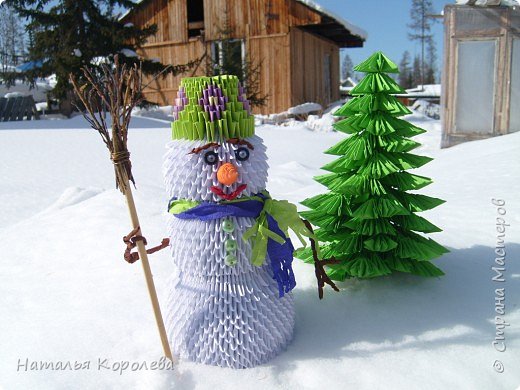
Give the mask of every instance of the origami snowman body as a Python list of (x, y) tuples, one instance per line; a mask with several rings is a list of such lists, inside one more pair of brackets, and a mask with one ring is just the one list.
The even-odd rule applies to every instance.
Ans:
[[(294, 323), (294, 308), (291, 290), (295, 284), (291, 267), (293, 247), (265, 206), (271, 203), (269, 195), (265, 191), (268, 168), (266, 150), (260, 137), (254, 135), (254, 123), (246, 100), (236, 78), (228, 76), (213, 78), (184, 79), (176, 103), (173, 139), (168, 145), (163, 170), (170, 203), (169, 232), (173, 260), (178, 274), (172, 283), (165, 315), (169, 337), (174, 353), (196, 362), (234, 368), (246, 368), (267, 362), (285, 348), (292, 338)], [(224, 129), (223, 118), (228, 121), (237, 119), (235, 129)], [(197, 126), (190, 127), (198, 118), (203, 125), (203, 131)], [(222, 129), (211, 133), (211, 124)]]

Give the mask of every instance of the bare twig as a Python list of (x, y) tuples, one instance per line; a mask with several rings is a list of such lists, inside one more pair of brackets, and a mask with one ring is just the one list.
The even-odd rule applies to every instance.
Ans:
[[(114, 68), (113, 70), (108, 64), (102, 64), (100, 75), (95, 75), (89, 67), (82, 68), (83, 74), (88, 83), (80, 86), (77, 79), (71, 74), (70, 80), (77, 95), (86, 110), (80, 110), (93, 129), (98, 131), (107, 147), (114, 165), (116, 177), (116, 187), (120, 189), (122, 193), (126, 193), (126, 183), (130, 181), (135, 184), (131, 169), (130, 154), (127, 149), (128, 131), (132, 110), (142, 101), (142, 78), (140, 69), (136, 63), (131, 67), (119, 63), (119, 58), (116, 54)], [(111, 118), (111, 135), (107, 129), (107, 113)]]
[[(312, 252), (314, 261), (315, 271), (316, 279), (317, 277), (319, 299), (323, 299), (323, 289), (326, 284), (330, 285), (335, 291), (339, 292), (339, 289), (326, 273), (323, 266), (334, 264), (339, 264), (341, 261), (333, 257), (327, 259), (319, 260), (317, 252), (316, 243), (314, 239), (310, 238)], [(312, 226), (308, 220), (302, 219), (303, 222), (310, 232), (314, 233)]]

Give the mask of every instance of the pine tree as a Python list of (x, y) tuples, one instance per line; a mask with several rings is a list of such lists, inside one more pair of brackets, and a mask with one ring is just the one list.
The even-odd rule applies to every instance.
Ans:
[[(346, 133), (351, 136), (328, 149), (326, 153), (342, 157), (322, 167), (331, 173), (316, 177), (316, 181), (326, 186), (330, 191), (305, 200), (302, 204), (311, 209), (300, 214), (318, 228), (316, 232), (323, 258), (334, 257), (342, 263), (329, 266), (328, 273), (332, 279), (342, 280), (348, 277), (370, 278), (390, 274), (397, 271), (424, 276), (439, 276), (444, 273), (432, 264), (431, 260), (448, 251), (441, 245), (419, 233), (437, 232), (442, 230), (415, 213), (433, 208), (445, 202), (439, 199), (406, 191), (421, 189), (431, 183), (431, 179), (406, 172), (410, 169), (417, 168), (432, 160), (409, 152), (421, 144), (409, 139), (425, 131), (399, 118), (411, 112), (391, 94), (404, 93), (403, 89), (385, 73), (398, 73), (396, 65), (380, 52), (376, 53), (354, 68), (367, 74), (351, 92), (354, 97), (336, 112), (335, 116), (348, 117), (334, 124), (336, 130)], [(297, 256), (307, 262), (312, 262), (312, 252), (308, 249), (297, 251)]]
[(342, 72), (342, 80), (346, 80), (350, 77), (351, 79), (353, 76), (353, 63), (349, 55), (347, 54), (346, 53), (343, 59), (341, 68)]
[(14, 68), (22, 62), (25, 54), (25, 49), (24, 34), (20, 32), (23, 30), (21, 21), (12, 8), (2, 4), (0, 7), (0, 84), (5, 84), (8, 88), (14, 85), (19, 75)]
[(417, 54), (414, 58), (414, 60), (413, 65), (411, 73), (411, 81), (412, 87), (416, 87), (420, 85), (423, 85), (422, 81), (421, 70), (421, 62), (420, 58)]
[(428, 40), (427, 44), (426, 53), (426, 60), (424, 73), (425, 77), (425, 84), (436, 84), (436, 78), (437, 68), (436, 64), (437, 60), (437, 50), (433, 38)]
[(426, 84), (426, 74), (428, 67), (434, 69), (435, 65), (430, 59), (427, 66), (424, 58), (427, 47), (434, 47), (433, 35), (431, 32), (431, 27), (435, 20), (430, 17), (433, 13), (433, 7), (432, 0), (412, 0), (410, 12), (411, 23), (408, 26), (412, 32), (408, 34), (410, 40), (419, 42), (421, 46), (420, 66), (419, 71), (420, 73), (416, 83), (422, 85)]
[[(148, 37), (156, 32), (156, 26), (152, 25), (142, 29), (130, 24), (123, 23), (114, 11), (116, 7), (130, 8), (136, 5), (130, 0), (7, 0), (7, 4), (15, 8), (18, 14), (28, 20), (27, 31), (33, 31), (32, 42), (29, 51), (29, 58), (36, 66), (25, 74), (28, 78), (45, 77), (55, 73), (57, 77), (57, 84), (53, 91), (54, 98), (64, 98), (72, 88), (68, 80), (70, 72), (80, 79), (84, 76), (79, 69), (86, 65), (93, 67), (104, 61), (112, 62), (115, 54), (121, 53), (120, 62), (131, 64), (139, 62), (145, 74), (153, 74), (166, 69), (164, 64), (129, 55), (145, 42)], [(174, 73), (184, 70), (185, 66), (167, 68), (169, 72)]]
[(411, 57), (409, 52), (405, 51), (402, 58), (400, 64), (399, 62), (399, 67), (400, 71), (398, 79), (401, 86), (406, 89), (412, 88), (411, 67), (410, 68), (411, 62)]

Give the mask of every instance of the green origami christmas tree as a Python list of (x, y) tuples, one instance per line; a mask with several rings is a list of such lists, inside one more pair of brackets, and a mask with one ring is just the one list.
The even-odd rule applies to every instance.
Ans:
[[(409, 139), (426, 131), (398, 118), (411, 112), (391, 94), (406, 93), (387, 73), (398, 73), (397, 66), (381, 52), (377, 52), (353, 69), (367, 74), (351, 92), (354, 97), (338, 110), (334, 115), (347, 118), (335, 123), (334, 128), (351, 136), (324, 152), (342, 157), (322, 167), (331, 173), (316, 177), (316, 181), (326, 186), (331, 191), (305, 200), (302, 204), (312, 209), (300, 214), (318, 228), (315, 233), (320, 243), (321, 258), (335, 257), (341, 263), (328, 266), (327, 274), (334, 280), (342, 280), (348, 277), (368, 278), (391, 274), (396, 271), (425, 276), (440, 276), (444, 273), (429, 261), (449, 251), (442, 246), (421, 234), (442, 231), (438, 227), (416, 214), (443, 204), (443, 200), (406, 191), (418, 190), (430, 184), (433, 180), (406, 171), (426, 164), (433, 159), (409, 153), (421, 144)], [(313, 262), (311, 249), (298, 250), (296, 256), (307, 262)]]

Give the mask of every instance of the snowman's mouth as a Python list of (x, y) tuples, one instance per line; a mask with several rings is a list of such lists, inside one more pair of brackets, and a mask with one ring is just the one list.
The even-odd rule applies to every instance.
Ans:
[(224, 191), (220, 188), (216, 186), (212, 186), (210, 189), (212, 192), (223, 199), (228, 200), (232, 200), (236, 198), (246, 189), (247, 185), (248, 184), (241, 184), (236, 190), (229, 194), (224, 193)]

